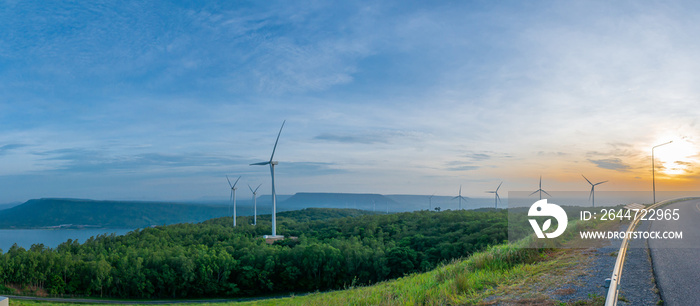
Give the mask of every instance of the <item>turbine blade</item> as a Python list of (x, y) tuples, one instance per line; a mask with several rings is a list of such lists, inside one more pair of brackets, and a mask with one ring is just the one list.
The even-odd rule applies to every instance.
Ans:
[(597, 185), (607, 182), (609, 182), (607, 180), (605, 181), (599, 182), (595, 184), (594, 185), (594, 186)]
[(550, 196), (552, 195), (543, 190), (541, 190), (541, 191)]
[(458, 196), (454, 197), (453, 196), (452, 200), (457, 199), (460, 197)]
[(591, 196), (592, 197), (594, 192), (594, 188), (592, 186), (591, 191), (589, 194), (589, 200), (591, 200)]
[(239, 177), (234, 183), (232, 187), (233, 188), (235, 188), (236, 185), (239, 180), (240, 180), (241, 176), (239, 176)]
[(278, 141), (281, 134), (282, 129), (286, 121), (287, 120), (284, 120), (279, 132), (271, 155), (270, 162), (272, 162)]
[(251, 165), (266, 165), (272, 163), (269, 161), (265, 162), (263, 162), (248, 164)]
[(230, 185), (231, 188), (233, 188), (233, 186), (230, 181), (227, 175), (226, 176), (227, 180), (229, 185)]
[(593, 185), (593, 183), (591, 183), (591, 181), (587, 179), (583, 174), (582, 176), (589, 184)]
[(533, 195), (540, 191), (541, 190), (537, 190), (533, 192), (529, 195), (529, 196)]
[(500, 188), (503, 182), (501, 182), (497, 188), (496, 191), (497, 192)]
[(250, 190), (250, 191), (254, 193), (254, 192), (251, 186), (248, 184), (248, 186)]
[(257, 191), (260, 187), (262, 184), (263, 183), (259, 184), (258, 188), (257, 186), (254, 192), (258, 192)]

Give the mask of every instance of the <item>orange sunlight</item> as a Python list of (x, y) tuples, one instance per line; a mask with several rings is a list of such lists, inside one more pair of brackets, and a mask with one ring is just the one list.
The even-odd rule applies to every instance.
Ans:
[(678, 176), (690, 173), (693, 165), (697, 163), (699, 147), (684, 139), (673, 140), (673, 143), (659, 147), (655, 150), (656, 170), (670, 176)]

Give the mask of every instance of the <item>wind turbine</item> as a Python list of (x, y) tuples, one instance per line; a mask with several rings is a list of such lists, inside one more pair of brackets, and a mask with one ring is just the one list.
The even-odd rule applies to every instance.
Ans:
[(434, 197), (435, 193), (428, 197), (429, 199), (429, 211), (432, 210), (432, 198)]
[(499, 195), (498, 196), (498, 191), (500, 188), (502, 184), (502, 181), (498, 186), (496, 190), (494, 191), (485, 191), (488, 193), (494, 193), (495, 195), (495, 208), (497, 208), (497, 205), (500, 200), (501, 202)]
[(594, 190), (595, 186), (609, 181), (606, 180), (606, 181), (599, 182), (594, 184), (584, 176), (582, 175), (585, 180), (591, 185), (591, 191), (589, 195), (589, 199), (592, 199), (592, 207), (595, 207), (595, 199)]
[(542, 199), (542, 192), (543, 192), (551, 197), (551, 195), (542, 189), (542, 178), (540, 175), (539, 187), (540, 188), (529, 195), (530, 196), (534, 194), (539, 192), (540, 200)]
[(276, 197), (274, 179), (274, 166), (278, 164), (278, 161), (273, 161), (274, 155), (281, 133), (283, 127), (286, 121), (284, 120), (279, 132), (269, 161), (250, 164), (251, 165), (270, 165), (271, 179), (272, 185), (271, 183), (272, 202), (273, 206), (272, 213), (272, 235), (265, 238), (277, 238), (282, 236), (276, 236)]
[(241, 176), (232, 184), (231, 183), (227, 175), (226, 176), (226, 177), (231, 189), (231, 200), (233, 204), (233, 225), (235, 228), (236, 224), (236, 189), (237, 191), (236, 185), (239, 180), (240, 180)]
[(459, 199), (459, 210), (463, 209), (462, 208), (462, 200), (463, 198), (466, 202), (466, 198), (465, 198), (461, 195), (462, 185), (460, 185), (459, 194), (459, 195), (453, 198), (452, 199), (452, 200), (457, 199)]
[(257, 221), (257, 191), (260, 187), (263, 184), (260, 184), (254, 191), (250, 185), (248, 185), (248, 186), (251, 191), (253, 195), (254, 205), (254, 224), (252, 225), (256, 225)]

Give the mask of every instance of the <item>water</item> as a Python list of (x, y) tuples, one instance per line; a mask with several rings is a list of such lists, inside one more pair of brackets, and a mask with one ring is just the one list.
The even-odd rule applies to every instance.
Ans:
[(114, 233), (117, 235), (123, 235), (134, 229), (61, 229), (57, 230), (41, 229), (18, 229), (10, 230), (0, 230), (0, 248), (3, 253), (8, 251), (15, 242), (19, 246), (28, 249), (34, 244), (43, 243), (45, 247), (54, 248), (69, 239), (78, 240), (81, 244), (91, 237), (103, 234), (109, 234)]

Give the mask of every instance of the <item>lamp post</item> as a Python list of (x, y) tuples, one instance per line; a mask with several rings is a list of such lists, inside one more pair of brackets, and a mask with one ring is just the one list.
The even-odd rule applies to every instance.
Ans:
[(653, 195), (653, 204), (657, 203), (656, 202), (655, 195), (655, 164), (654, 153), (654, 149), (661, 146), (672, 143), (672, 141), (670, 141), (665, 143), (657, 145), (653, 147), (652, 148), (652, 175)]

